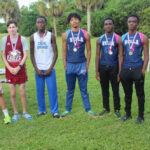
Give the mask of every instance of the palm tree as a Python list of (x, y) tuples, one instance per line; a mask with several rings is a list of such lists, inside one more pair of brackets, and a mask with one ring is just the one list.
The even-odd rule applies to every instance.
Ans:
[(4, 18), (5, 22), (8, 22), (9, 19), (14, 19), (18, 20), (19, 16), (19, 6), (17, 0), (0, 0), (0, 17)]
[(91, 20), (90, 15), (91, 17), (90, 12), (91, 14), (91, 9), (95, 10), (94, 11), (100, 8), (102, 8), (104, 1), (105, 0), (75, 0), (75, 3), (78, 9), (82, 10), (86, 10), (87, 12), (87, 20), (88, 32), (90, 33)]
[(66, 3), (65, 0), (41, 0), (39, 3), (39, 7), (38, 7), (40, 14), (45, 16), (49, 16), (49, 15), (53, 17), (53, 24), (55, 35), (56, 37), (57, 35), (56, 20), (56, 18), (61, 16), (63, 14)]

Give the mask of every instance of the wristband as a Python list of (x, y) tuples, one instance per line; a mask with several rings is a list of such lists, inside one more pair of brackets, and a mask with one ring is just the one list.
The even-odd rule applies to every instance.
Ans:
[(23, 65), (19, 64), (19, 66), (21, 69)]

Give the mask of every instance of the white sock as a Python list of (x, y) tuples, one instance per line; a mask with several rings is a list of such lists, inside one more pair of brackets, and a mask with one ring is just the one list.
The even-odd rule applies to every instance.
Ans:
[(9, 115), (8, 112), (8, 111), (9, 110), (5, 109), (4, 108), (3, 113), (5, 117)]

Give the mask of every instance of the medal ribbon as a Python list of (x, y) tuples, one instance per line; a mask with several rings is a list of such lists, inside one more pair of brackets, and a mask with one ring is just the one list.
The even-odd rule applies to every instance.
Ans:
[(74, 45), (76, 47), (78, 42), (80, 33), (80, 29), (79, 28), (78, 35), (75, 43), (73, 32), (71, 29), (71, 33)]
[[(108, 52), (111, 52), (113, 44), (114, 38), (114, 32), (113, 35), (110, 47), (108, 48)], [(107, 36), (106, 32), (105, 35), (105, 36), (107, 43), (109, 42)]]
[(39, 33), (38, 32), (40, 40), (41, 44), (42, 42), (42, 47), (43, 49), (43, 45), (44, 39), (47, 33), (47, 31), (45, 31), (45, 32), (42, 37), (41, 37)]
[(15, 42), (16, 43), (13, 43), (11, 38), (10, 38), (12, 49), (12, 51), (15, 51), (16, 49), (16, 47), (18, 39), (18, 34)]
[(128, 32), (128, 36), (129, 46), (131, 51), (134, 52), (134, 50), (133, 46), (138, 32), (137, 31), (133, 39), (132, 44), (131, 46), (130, 43), (130, 39), (129, 34)]

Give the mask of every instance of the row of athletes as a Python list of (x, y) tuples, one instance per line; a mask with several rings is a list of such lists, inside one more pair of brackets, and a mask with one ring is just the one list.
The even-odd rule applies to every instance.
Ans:
[[(145, 71), (149, 60), (148, 39), (145, 35), (137, 31), (137, 29), (139, 22), (139, 17), (133, 14), (128, 16), (127, 22), (128, 26), (128, 32), (121, 37), (114, 32), (114, 22), (112, 18), (106, 18), (104, 21), (105, 34), (101, 35), (97, 40), (96, 45), (96, 59), (95, 57), (96, 78), (100, 83), (102, 91), (103, 105), (104, 110), (97, 115), (92, 111), (89, 99), (89, 95), (87, 89), (88, 75), (88, 71), (91, 55), (91, 49), (90, 36), (85, 30), (80, 28), (80, 24), (81, 18), (79, 14), (75, 13), (70, 13), (66, 21), (71, 25), (71, 29), (62, 34), (62, 54), (67, 86), (66, 101), (66, 107), (64, 112), (60, 116), (58, 110), (58, 101), (56, 79), (55, 71), (54, 67), (57, 59), (58, 53), (56, 41), (54, 34), (46, 30), (47, 21), (44, 16), (38, 16), (36, 20), (37, 30), (39, 30), (30, 37), (30, 56), (35, 72), (36, 89), (39, 112), (36, 116), (41, 116), (46, 114), (45, 99), (45, 82), (46, 82), (49, 99), (51, 113), (54, 118), (63, 118), (69, 116), (71, 113), (73, 99), (76, 81), (77, 78), (84, 107), (88, 115), (96, 118), (110, 112), (109, 101), (109, 81), (111, 82), (114, 104), (114, 111), (117, 117), (125, 121), (131, 118), (131, 106), (133, 89), (132, 88), (134, 82), (138, 99), (138, 117), (136, 123), (139, 124), (144, 121), (144, 105), (145, 101), (144, 86), (144, 81)], [(31, 115), (26, 110), (26, 100), (25, 85), (27, 78), (25, 63), (27, 58), (27, 54), (28, 46), (25, 38), (17, 33), (18, 28), (16, 20), (10, 20), (7, 24), (8, 36), (3, 37), (1, 42), (2, 58), (6, 67), (6, 77), (8, 85), (10, 89), (10, 97), (14, 112), (12, 120), (8, 113), (2, 93), (2, 85), (0, 91), (0, 100), (2, 109), (5, 117), (4, 119), (4, 123), (17, 122), (21, 117), (18, 112), (17, 108), (16, 91), (16, 85), (19, 85), (19, 90), (21, 98), (22, 108), (23, 113), (22, 116), (28, 120), (32, 120)], [(119, 84), (120, 79), (121, 81), (125, 95), (125, 110), (126, 114), (122, 117), (120, 113), (120, 107)], [(144, 52), (144, 62), (142, 59), (142, 52)], [(87, 51), (87, 56), (85, 56), (85, 46)]]

